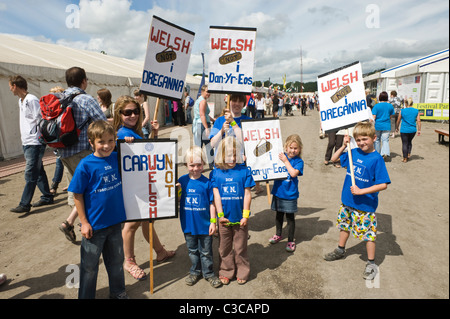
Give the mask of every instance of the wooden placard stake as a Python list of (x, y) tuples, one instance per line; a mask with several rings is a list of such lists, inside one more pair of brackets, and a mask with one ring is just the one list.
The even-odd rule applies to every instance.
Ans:
[(153, 285), (154, 281), (153, 274), (153, 220), (150, 220), (149, 223), (149, 235), (150, 253), (150, 293), (153, 294), (153, 289), (154, 289)]
[[(153, 121), (156, 121), (157, 119), (159, 107), (160, 102), (160, 98), (157, 98), (157, 100), (154, 114)], [(151, 134), (151, 138), (154, 138), (155, 133), (153, 129), (152, 128)]]
[[(350, 141), (347, 145), (349, 159), (350, 167), (351, 178), (352, 182), (352, 186), (355, 186), (355, 179), (353, 163), (352, 156), (351, 148), (351, 144)], [(346, 131), (348, 136), (350, 136), (348, 128)]]

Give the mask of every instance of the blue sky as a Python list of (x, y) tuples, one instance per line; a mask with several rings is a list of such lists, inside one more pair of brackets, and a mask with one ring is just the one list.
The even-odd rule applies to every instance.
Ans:
[[(254, 79), (281, 83), (285, 73), (288, 81), (300, 81), (300, 47), (303, 53), (303, 81), (315, 81), (318, 75), (355, 61), (361, 61), (364, 73), (384, 67), (391, 67), (445, 49), (449, 48), (449, 5), (447, 0), (422, 1), (418, 0), (341, 0), (337, 1), (321, 0), (159, 0), (155, 1), (135, 0), (39, 0), (0, 0), (0, 32), (87, 50), (104, 51), (108, 54), (143, 61), (145, 54), (151, 18), (155, 15), (196, 33), (189, 69), (190, 74), (202, 72), (201, 52), (208, 59), (209, 26), (226, 26), (257, 27)], [(76, 4), (80, 14), (80, 25), (76, 28), (67, 27), (66, 19), (71, 14), (66, 12), (67, 5)]]

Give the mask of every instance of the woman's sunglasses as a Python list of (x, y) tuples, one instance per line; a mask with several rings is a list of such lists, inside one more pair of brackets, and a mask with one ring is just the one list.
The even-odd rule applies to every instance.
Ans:
[(141, 109), (137, 108), (132, 110), (130, 109), (120, 111), (121, 114), (128, 117), (129, 116), (133, 115), (132, 114), (138, 115), (140, 114), (140, 110)]

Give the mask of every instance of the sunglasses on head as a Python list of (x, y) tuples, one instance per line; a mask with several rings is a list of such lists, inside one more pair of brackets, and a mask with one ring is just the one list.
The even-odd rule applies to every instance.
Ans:
[(137, 108), (133, 109), (129, 109), (120, 111), (121, 114), (125, 116), (131, 116), (133, 114), (138, 115), (140, 114), (140, 110)]

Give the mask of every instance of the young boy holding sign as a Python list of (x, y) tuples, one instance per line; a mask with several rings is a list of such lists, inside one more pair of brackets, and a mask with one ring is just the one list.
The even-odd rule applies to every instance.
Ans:
[(375, 244), (377, 229), (377, 219), (375, 213), (378, 203), (378, 193), (383, 190), (387, 189), (387, 185), (390, 184), (390, 179), (383, 159), (379, 153), (375, 151), (374, 142), (376, 139), (376, 133), (373, 124), (369, 122), (360, 122), (355, 127), (353, 135), (358, 147), (350, 150), (354, 169), (355, 181), (355, 185), (352, 185), (349, 158), (348, 152), (343, 153), (350, 141), (350, 137), (346, 134), (343, 146), (336, 151), (331, 160), (334, 162), (340, 158), (341, 163), (343, 167), (348, 167), (341, 196), (342, 204), (339, 211), (337, 221), (337, 226), (340, 231), (338, 248), (324, 256), (325, 261), (334, 261), (345, 257), (345, 246), (351, 231), (354, 237), (366, 242), (366, 246), (368, 257), (368, 261), (363, 276), (364, 279), (370, 280), (374, 279), (377, 273), (377, 267), (374, 262), (375, 256)]

